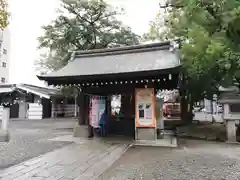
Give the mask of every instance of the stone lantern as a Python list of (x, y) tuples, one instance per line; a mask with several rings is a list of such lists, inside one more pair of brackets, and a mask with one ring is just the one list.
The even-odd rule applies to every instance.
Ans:
[(3, 109), (2, 122), (0, 132), (0, 142), (8, 142), (10, 138), (8, 128), (10, 113), (10, 104), (5, 104), (3, 105)]
[(221, 91), (221, 96), (219, 102), (219, 103), (223, 104), (223, 118), (226, 124), (227, 140), (227, 142), (234, 143), (236, 143), (236, 124), (239, 124), (240, 116), (240, 97), (239, 90), (237, 87), (233, 87), (225, 88), (221, 87), (219, 90)]

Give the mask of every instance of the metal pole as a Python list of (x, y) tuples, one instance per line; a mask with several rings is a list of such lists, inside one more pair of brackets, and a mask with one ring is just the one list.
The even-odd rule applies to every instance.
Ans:
[(74, 115), (76, 119), (77, 115), (77, 94), (75, 92), (75, 104), (74, 109), (75, 107), (74, 111)]

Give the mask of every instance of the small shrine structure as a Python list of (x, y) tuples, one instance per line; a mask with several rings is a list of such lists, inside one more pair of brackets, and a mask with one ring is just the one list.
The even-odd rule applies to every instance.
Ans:
[[(45, 75), (38, 76), (39, 79), (46, 81), (49, 85), (62, 86), (69, 86), (79, 88), (80, 92), (78, 97), (79, 115), (78, 125), (87, 124), (91, 121), (89, 117), (90, 107), (89, 109), (90, 99), (94, 96), (105, 97), (105, 110), (109, 119), (108, 128), (108, 134), (117, 134), (128, 135), (132, 137), (136, 140), (154, 140), (157, 138), (156, 121), (156, 91), (162, 89), (178, 89), (180, 79), (179, 77), (181, 64), (176, 50), (172, 47), (170, 42), (162, 42), (156, 43), (122, 47), (102, 49), (74, 52), (72, 58), (66, 66), (59, 70)], [(111, 95), (121, 95), (122, 101), (120, 113), (119, 117), (113, 117), (111, 111)], [(75, 135), (77, 135), (78, 128), (76, 126), (75, 131)]]

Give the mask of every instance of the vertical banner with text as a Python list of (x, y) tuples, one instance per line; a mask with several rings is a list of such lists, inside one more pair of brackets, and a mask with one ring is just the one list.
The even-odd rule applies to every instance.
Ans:
[(103, 114), (105, 110), (105, 99), (104, 99), (99, 96), (93, 96), (91, 99), (91, 105), (92, 103), (90, 114), (89, 113), (90, 117), (91, 126), (95, 128), (99, 128), (99, 123), (100, 119)]
[(96, 128), (100, 125), (98, 125), (99, 109), (99, 100), (97, 96), (93, 96), (91, 99), (91, 104), (92, 104), (90, 116), (91, 116), (91, 125), (95, 128)]

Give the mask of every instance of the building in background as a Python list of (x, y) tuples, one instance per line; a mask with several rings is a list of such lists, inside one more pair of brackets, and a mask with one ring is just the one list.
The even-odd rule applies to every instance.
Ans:
[(5, 28), (4, 30), (0, 30), (0, 84), (10, 83), (9, 82), (9, 78), (10, 62), (9, 63), (10, 57), (9, 59), (10, 51), (9, 53), (10, 49), (10, 32), (9, 28)]
[(24, 119), (35, 120), (40, 120), (46, 118), (69, 117), (76, 117), (78, 114), (77, 99), (76, 101), (75, 96), (70, 96), (66, 97), (60, 89), (52, 88), (48, 88), (26, 84), (2, 84), (0, 87), (0, 121), (2, 117), (3, 107), (7, 105), (10, 107), (10, 118)]

